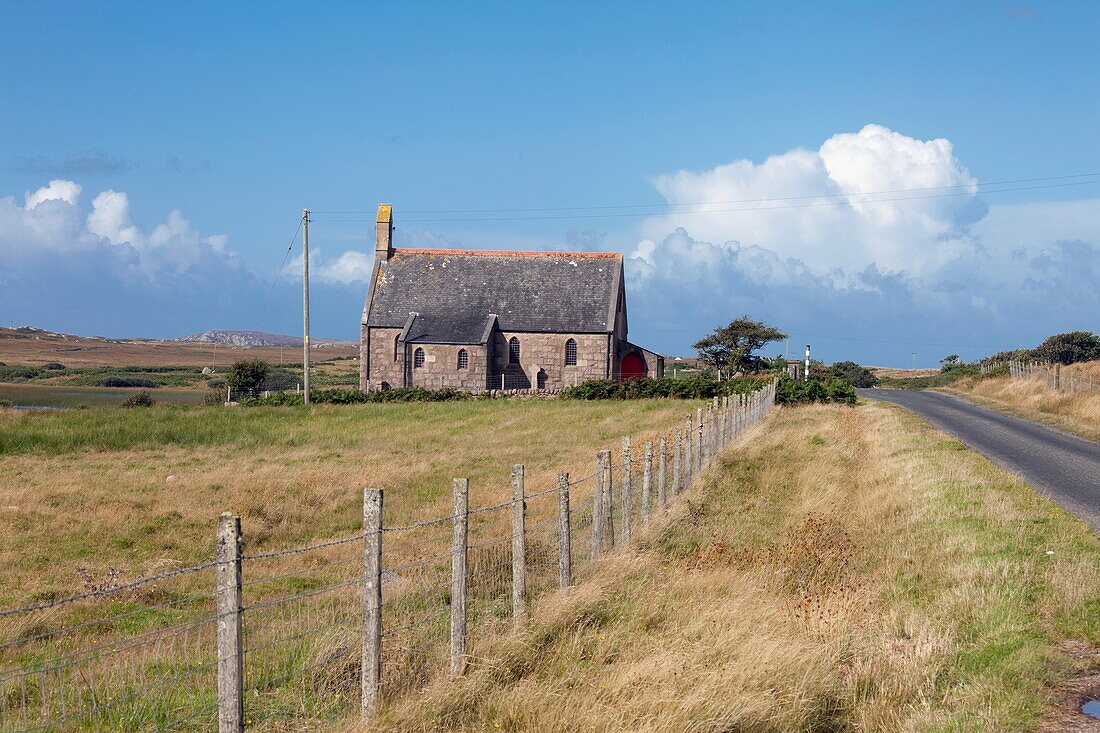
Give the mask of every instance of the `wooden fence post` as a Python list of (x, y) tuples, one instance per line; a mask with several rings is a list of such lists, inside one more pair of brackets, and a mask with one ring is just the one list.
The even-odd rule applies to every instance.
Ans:
[(611, 451), (602, 451), (603, 461), (603, 476), (604, 496), (603, 500), (606, 534), (610, 547), (614, 548), (616, 544), (614, 512), (614, 495)]
[(622, 474), (620, 482), (620, 495), (622, 534), (622, 543), (629, 543), (631, 537), (632, 505), (632, 461), (631, 440), (630, 436), (624, 436), (621, 442)]
[(693, 463), (692, 456), (693, 428), (690, 414), (685, 420), (685, 426), (683, 440), (683, 460), (682, 464), (683, 474), (683, 478), (681, 484), (681, 491), (686, 492), (690, 489), (693, 476)]
[(680, 476), (681, 470), (680, 455), (683, 451), (683, 437), (680, 432), (680, 428), (676, 428), (676, 439), (675, 452), (672, 456), (672, 500), (680, 493)]
[(712, 454), (711, 449), (711, 437), (713, 433), (713, 413), (709, 403), (708, 403), (702, 413), (702, 417), (700, 421), (700, 442), (701, 446), (700, 453), (702, 466), (709, 465), (710, 459)]
[(525, 539), (525, 502), (524, 465), (518, 464), (513, 466), (511, 477), (513, 493), (512, 522), (512, 577), (513, 619), (516, 626), (521, 626), (526, 613), (526, 562)]
[(703, 409), (698, 407), (696, 412), (697, 426), (697, 448), (695, 452), (695, 459), (696, 463), (692, 473), (697, 477), (701, 476), (703, 466), (702, 461), (703, 455), (703, 434), (704, 430), (703, 415)]
[(382, 601), (382, 560), (383, 490), (367, 488), (363, 493), (363, 530), (364, 536), (362, 592), (363, 624), (361, 675), (361, 716), (364, 720), (370, 717), (376, 705), (379, 689), (382, 658), (382, 625), (381, 621)]
[(559, 515), (559, 582), (560, 588), (566, 588), (572, 585), (571, 549), (570, 499), (569, 494), (569, 476), (567, 472), (559, 473), (558, 485)]
[(648, 525), (650, 509), (650, 498), (652, 478), (653, 456), (653, 446), (651, 441), (646, 443), (644, 456), (643, 467), (641, 509), (641, 522), (643, 527)]
[(465, 670), (465, 652), (467, 637), (467, 579), (468, 523), (469, 515), (468, 478), (454, 478), (453, 483), (453, 515), (454, 519), (452, 557), (451, 608), (451, 650), (450, 669), (452, 676), (461, 676)]
[(666, 458), (667, 446), (666, 439), (663, 435), (659, 440), (658, 445), (658, 455), (657, 502), (663, 512), (667, 506), (666, 487), (665, 489)]
[(241, 526), (239, 517), (227, 512), (220, 515), (217, 522), (216, 545), (216, 583), (218, 718), (219, 733), (240, 733), (244, 728), (242, 630), (242, 605), (241, 550), (240, 544)]
[(600, 451), (597, 455), (594, 479), (594, 489), (591, 540), (591, 549), (590, 558), (593, 562), (599, 559), (602, 551), (602, 534), (604, 522), (604, 479), (603, 462), (604, 452)]

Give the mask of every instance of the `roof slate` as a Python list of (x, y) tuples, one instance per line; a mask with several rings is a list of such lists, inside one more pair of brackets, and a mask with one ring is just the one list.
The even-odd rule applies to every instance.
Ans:
[(621, 255), (613, 253), (565, 253), (398, 249), (379, 269), (365, 322), (372, 327), (403, 327), (411, 311), (419, 314), (407, 338), (427, 343), (480, 343), (489, 314), (496, 314), (501, 331), (597, 333), (609, 331), (608, 317), (613, 312), (622, 266)]

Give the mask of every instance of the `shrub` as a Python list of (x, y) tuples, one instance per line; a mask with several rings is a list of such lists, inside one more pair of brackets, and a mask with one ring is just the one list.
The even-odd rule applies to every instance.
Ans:
[[(438, 402), (470, 400), (474, 398), (468, 393), (451, 388), (432, 390), (417, 388), (401, 388), (384, 391), (361, 392), (357, 389), (337, 389), (313, 390), (311, 394), (311, 404), (355, 404), (401, 402)], [(242, 404), (253, 405), (303, 405), (303, 397), (301, 393), (293, 392), (279, 392), (264, 398), (247, 398), (242, 400)]]
[(843, 381), (854, 387), (867, 388), (876, 386), (879, 380), (869, 369), (851, 361), (841, 361), (833, 364), (826, 370), (826, 378)]
[(1067, 333), (1057, 334), (1048, 338), (1031, 353), (1039, 360), (1067, 365), (1079, 362), (1100, 359), (1100, 337), (1090, 332), (1084, 331), (1076, 331)]
[(855, 389), (851, 384), (837, 379), (822, 380), (812, 379), (808, 381), (794, 380), (784, 375), (780, 380), (776, 395), (776, 403), (791, 404), (815, 402), (826, 403), (839, 403), (852, 405), (856, 404), (856, 396)]
[(16, 365), (0, 366), (0, 381), (10, 382), (18, 380), (23, 381), (34, 378), (40, 374), (39, 370), (33, 367)]
[(51, 371), (57, 371), (66, 369), (65, 365), (55, 361), (53, 362), (49, 362), (43, 365), (40, 369)]
[(144, 407), (150, 407), (154, 404), (151, 396), (148, 391), (143, 390), (126, 399), (122, 404), (122, 406), (127, 408)]
[(98, 379), (93, 382), (94, 386), (107, 387), (137, 388), (150, 389), (156, 388), (158, 384), (151, 380), (139, 377), (115, 376), (109, 376)]
[(720, 382), (702, 377), (696, 376), (678, 380), (670, 377), (636, 379), (619, 382), (608, 380), (592, 380), (562, 391), (562, 397), (569, 399), (591, 400), (664, 398), (685, 399), (708, 399), (717, 396), (748, 393), (760, 388), (767, 381), (750, 377), (743, 377)]
[(270, 372), (269, 364), (261, 360), (239, 360), (230, 367), (226, 374), (225, 380), (235, 393), (242, 395), (254, 395), (264, 388), (264, 383)]
[(0, 408), (10, 408), (14, 407), (14, 403), (10, 400), (4, 399), (0, 399)]

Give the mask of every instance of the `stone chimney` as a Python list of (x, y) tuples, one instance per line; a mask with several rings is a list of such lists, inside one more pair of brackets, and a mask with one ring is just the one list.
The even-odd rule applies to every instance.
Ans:
[(378, 208), (376, 228), (376, 259), (383, 261), (388, 261), (393, 254), (392, 237), (393, 232), (392, 207), (390, 204), (380, 204)]

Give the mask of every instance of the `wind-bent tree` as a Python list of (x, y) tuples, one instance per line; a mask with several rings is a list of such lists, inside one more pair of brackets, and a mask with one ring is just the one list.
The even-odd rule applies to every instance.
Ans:
[(760, 321), (755, 321), (746, 315), (718, 328), (713, 332), (693, 345), (703, 363), (713, 368), (733, 372), (743, 372), (758, 371), (763, 360), (752, 353), (769, 343), (787, 338), (787, 334)]
[(226, 374), (226, 383), (238, 394), (247, 394), (254, 395), (263, 388), (264, 383), (268, 376), (270, 369), (267, 363), (261, 360), (239, 360), (230, 367)]

